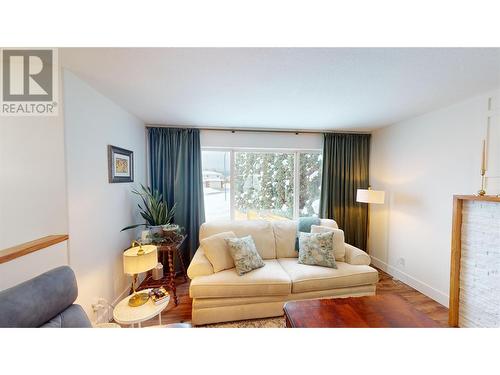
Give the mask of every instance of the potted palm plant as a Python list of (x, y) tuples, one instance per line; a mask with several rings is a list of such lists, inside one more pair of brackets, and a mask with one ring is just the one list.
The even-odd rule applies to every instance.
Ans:
[(175, 224), (170, 224), (174, 216), (176, 207), (176, 202), (170, 209), (158, 190), (153, 190), (148, 187), (144, 187), (141, 183), (140, 190), (134, 188), (132, 192), (140, 196), (143, 204), (137, 204), (140, 210), (140, 214), (145, 221), (145, 223), (136, 224), (125, 227), (120, 231), (136, 228), (142, 226), (146, 226), (150, 231), (151, 235), (155, 236), (159, 236), (163, 235), (163, 227), (168, 225), (168, 228), (180, 228)]

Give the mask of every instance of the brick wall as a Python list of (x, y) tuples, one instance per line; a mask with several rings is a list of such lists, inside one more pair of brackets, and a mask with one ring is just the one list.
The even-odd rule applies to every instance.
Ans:
[(500, 327), (500, 203), (475, 201), (464, 201), (462, 215), (462, 252), (461, 259), (459, 327)]

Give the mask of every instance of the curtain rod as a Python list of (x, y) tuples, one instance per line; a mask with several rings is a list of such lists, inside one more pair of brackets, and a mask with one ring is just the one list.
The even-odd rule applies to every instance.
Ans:
[(370, 131), (354, 131), (332, 130), (318, 131), (320, 130), (304, 130), (282, 129), (249, 128), (245, 129), (239, 128), (232, 128), (210, 127), (190, 127), (184, 126), (162, 125), (150, 124), (145, 126), (148, 128), (154, 128), (158, 127), (171, 128), (189, 128), (201, 130), (212, 131), (223, 131), (235, 133), (236, 132), (257, 132), (278, 133), (303, 134), (318, 134), (331, 133), (354, 134), (370, 134)]

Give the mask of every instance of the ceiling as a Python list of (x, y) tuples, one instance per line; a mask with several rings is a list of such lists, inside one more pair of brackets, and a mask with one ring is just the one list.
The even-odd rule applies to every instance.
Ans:
[(369, 130), (394, 123), (464, 99), (500, 86), (500, 49), (467, 48), (74, 48), (60, 50), (61, 64), (79, 76), (99, 91), (148, 124), (157, 124), (195, 127), (260, 128), (314, 130)]

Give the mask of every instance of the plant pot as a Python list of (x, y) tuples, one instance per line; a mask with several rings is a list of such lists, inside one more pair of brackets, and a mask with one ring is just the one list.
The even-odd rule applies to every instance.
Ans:
[(148, 227), (152, 236), (156, 235), (161, 236), (163, 235), (163, 230), (162, 225), (158, 225), (156, 226), (150, 226)]
[(172, 225), (168, 227), (167, 228), (163, 227), (163, 236), (166, 238), (173, 238), (178, 234), (180, 227), (177, 225)]
[(143, 230), (141, 233), (141, 243), (144, 244), (149, 244), (151, 241), (151, 233), (149, 229), (150, 228)]

